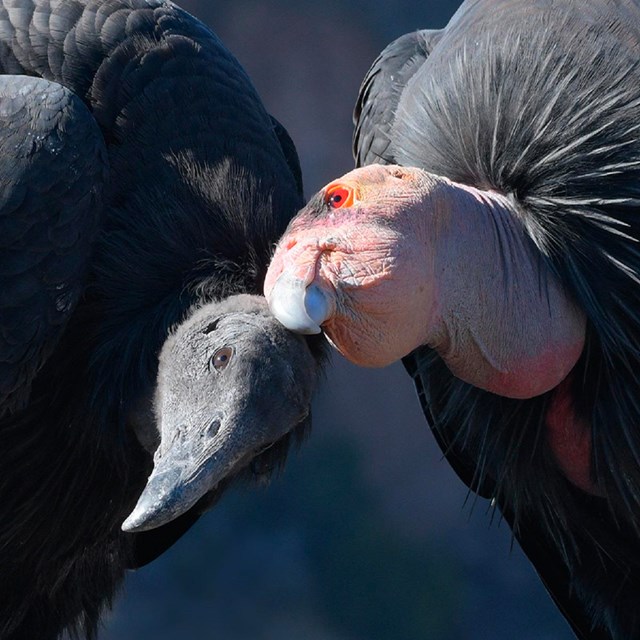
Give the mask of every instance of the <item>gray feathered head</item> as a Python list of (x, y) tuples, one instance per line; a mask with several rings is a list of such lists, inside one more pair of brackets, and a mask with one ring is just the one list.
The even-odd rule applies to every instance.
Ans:
[(159, 356), (159, 369), (154, 404), (156, 442), (147, 434), (145, 446), (155, 449), (153, 471), (135, 509), (122, 526), (125, 531), (141, 531), (158, 527), (184, 513), (223, 482), (257, 461), (265, 463), (256, 472), (263, 475), (287, 450), (283, 446), (276, 457), (267, 455), (308, 421), (311, 397), (318, 377), (318, 365), (305, 339), (286, 330), (271, 314), (263, 297), (238, 295), (198, 308), (166, 341)]

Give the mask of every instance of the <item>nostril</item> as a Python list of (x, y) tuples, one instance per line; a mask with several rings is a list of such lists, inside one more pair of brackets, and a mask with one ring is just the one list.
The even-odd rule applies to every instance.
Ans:
[(323, 251), (332, 251), (336, 250), (339, 244), (339, 239), (334, 237), (329, 237), (320, 243), (319, 248)]
[(212, 438), (216, 436), (220, 430), (221, 422), (219, 419), (215, 419), (208, 426), (203, 434), (203, 437)]
[(390, 170), (390, 174), (394, 177), (400, 179), (402, 179), (406, 177), (407, 173), (406, 171), (399, 167), (394, 167), (394, 168)]

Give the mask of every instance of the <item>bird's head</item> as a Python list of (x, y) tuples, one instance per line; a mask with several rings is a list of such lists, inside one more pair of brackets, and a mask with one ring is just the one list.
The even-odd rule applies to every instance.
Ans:
[[(429, 190), (429, 176), (424, 172), (409, 168), (374, 165), (352, 172), (331, 183), (315, 196), (292, 222), (278, 245), (265, 281), (265, 293), (276, 316), (290, 329), (304, 333), (324, 332), (335, 347), (354, 363), (366, 366), (381, 366), (391, 363), (410, 351), (416, 332), (427, 335), (423, 314), (411, 315), (411, 308), (423, 304), (425, 312), (433, 292), (423, 290), (433, 281), (427, 277), (427, 247), (419, 241), (421, 218), (415, 211)], [(407, 326), (415, 317), (415, 327)]]
[(437, 350), (455, 375), (481, 388), (510, 397), (522, 398), (538, 395), (557, 385), (569, 373), (583, 349), (586, 318), (555, 276), (545, 257), (529, 236), (516, 205), (510, 197), (461, 185), (417, 168), (373, 165), (354, 170), (321, 190), (293, 220), (279, 242), (265, 281), (265, 293), (274, 314), (290, 329), (304, 333), (324, 332), (331, 343), (352, 362), (366, 366), (383, 366), (401, 358), (423, 344)]
[(308, 422), (311, 398), (318, 376), (318, 364), (304, 338), (285, 329), (271, 314), (263, 297), (238, 295), (199, 308), (168, 337), (160, 354), (154, 412), (159, 438), (152, 472), (134, 510), (123, 524), (124, 531), (143, 531), (159, 527), (186, 512), (202, 498), (252, 464), (260, 464), (257, 473), (263, 475), (282, 460), (273, 460), (274, 449), (285, 455), (287, 447), (277, 447), (294, 431)]

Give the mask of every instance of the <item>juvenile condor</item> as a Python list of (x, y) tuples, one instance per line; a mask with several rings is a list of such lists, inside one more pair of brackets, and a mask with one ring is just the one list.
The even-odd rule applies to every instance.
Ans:
[(210, 29), (172, 3), (160, 0), (0, 0), (0, 593), (0, 639), (5, 640), (53, 640), (66, 631), (93, 639), (101, 612), (110, 604), (126, 568), (148, 563), (178, 539), (237, 477), (264, 477), (283, 462), (291, 439), (302, 435), (309, 424), (309, 405), (323, 353), (313, 343), (284, 329), (272, 316), (260, 292), (273, 246), (302, 202), (301, 174), (295, 148), (284, 128), (267, 113), (245, 72)]

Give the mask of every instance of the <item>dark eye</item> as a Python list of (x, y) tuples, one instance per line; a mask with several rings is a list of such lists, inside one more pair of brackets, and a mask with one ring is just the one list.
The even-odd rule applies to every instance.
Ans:
[(211, 365), (215, 370), (219, 372), (225, 369), (231, 359), (233, 355), (233, 349), (230, 347), (222, 347), (216, 351), (213, 355), (211, 359)]
[(325, 194), (325, 202), (329, 207), (334, 208), (351, 207), (354, 203), (354, 190), (350, 187), (346, 185), (338, 184), (329, 187)]

